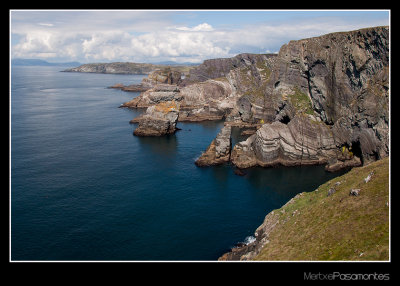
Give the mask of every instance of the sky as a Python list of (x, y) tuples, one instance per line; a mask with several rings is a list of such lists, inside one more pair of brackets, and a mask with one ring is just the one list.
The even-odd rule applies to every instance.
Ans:
[(200, 63), (206, 59), (232, 57), (240, 53), (277, 53), (282, 45), (290, 41), (317, 36), (333, 32), (347, 31), (390, 24), (390, 10), (212, 10), (10, 10), (10, 55), (12, 59), (17, 58), (42, 59), (51, 62), (79, 61), (83, 63), (127, 61), (131, 62), (150, 63), (173, 61), (180, 63)]

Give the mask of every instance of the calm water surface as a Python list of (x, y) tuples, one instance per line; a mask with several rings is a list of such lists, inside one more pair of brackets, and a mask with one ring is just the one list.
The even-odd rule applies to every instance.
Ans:
[(191, 123), (177, 123), (182, 130), (173, 135), (159, 138), (142, 138), (133, 136), (134, 125), (129, 125), (129, 120), (139, 115), (142, 111), (122, 109), (117, 106), (140, 94), (105, 88), (116, 83), (130, 84), (139, 83), (144, 76), (76, 73), (59, 72), (63, 67), (16, 67), (11, 68), (11, 260), (22, 260), (215, 260), (232, 246), (253, 234), (268, 212), (280, 207), (299, 192), (313, 190), (326, 181), (340, 174), (326, 173), (322, 166), (265, 169), (255, 168), (248, 170), (246, 176), (236, 176), (231, 165), (205, 168), (197, 168), (193, 162), (207, 147), (223, 126), (223, 122)]

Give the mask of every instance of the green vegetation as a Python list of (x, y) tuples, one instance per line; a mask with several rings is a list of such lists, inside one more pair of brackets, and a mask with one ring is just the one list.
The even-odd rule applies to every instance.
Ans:
[(294, 88), (294, 93), (292, 94), (287, 95), (288, 98), (291, 103), (295, 109), (299, 112), (311, 115), (315, 114), (314, 113), (311, 101), (309, 97), (297, 87)]
[[(365, 166), (353, 169), (345, 175), (336, 178), (322, 185), (315, 191), (301, 194), (290, 203), (275, 211), (279, 216), (279, 222), (269, 235), (269, 241), (254, 260), (288, 260), (292, 261), (301, 260), (389, 260), (389, 157)], [(358, 196), (350, 195), (352, 189), (360, 189)], [(370, 175), (371, 179), (366, 183), (364, 179)]]
[(265, 61), (258, 61), (256, 64), (256, 66), (262, 77), (264, 81), (268, 81), (271, 74), (271, 69), (267, 66)]
[[(266, 66), (264, 62), (260, 61), (256, 63), (257, 71), (254, 70), (248, 67), (240, 68), (240, 77), (241, 87), (245, 87), (246, 91), (242, 94), (250, 98), (251, 102), (255, 102), (260, 99), (265, 99), (265, 89), (271, 73), (271, 70)], [(258, 77), (261, 76), (261, 81), (259, 81)], [(259, 73), (259, 76), (256, 75)]]

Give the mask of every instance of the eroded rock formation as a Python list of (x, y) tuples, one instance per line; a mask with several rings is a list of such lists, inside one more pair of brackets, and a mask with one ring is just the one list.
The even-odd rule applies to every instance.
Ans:
[(178, 119), (179, 113), (179, 103), (172, 101), (166, 101), (153, 106), (148, 107), (145, 114), (136, 119), (138, 126), (134, 131), (134, 135), (139, 136), (161, 136), (169, 134), (173, 134), (177, 130), (176, 125)]
[(336, 170), (344, 167), (359, 166), (361, 163), (360, 159), (349, 153), (346, 157), (342, 151), (337, 148), (334, 135), (330, 128), (326, 124), (319, 122), (311, 115), (296, 115), (287, 125), (278, 121), (265, 124), (253, 135), (246, 140), (235, 145), (231, 157), (233, 164), (240, 168), (246, 168), (256, 166), (268, 167), (278, 165), (290, 166), (301, 165), (305, 165), (328, 164), (327, 170)]
[(231, 126), (225, 125), (221, 130), (216, 137), (211, 143), (207, 149), (194, 163), (198, 166), (207, 166), (216, 165), (224, 163), (229, 162), (230, 158), (231, 148)]
[(389, 155), (389, 27), (374, 27), (354, 31), (329, 34), (317, 37), (290, 42), (282, 46), (277, 55), (263, 55), (241, 54), (229, 59), (219, 59), (207, 60), (203, 64), (191, 69), (189, 75), (182, 81), (177, 74), (164, 74), (152, 73), (142, 84), (152, 83), (149, 89), (123, 106), (132, 108), (149, 107), (165, 102), (172, 101), (179, 103), (179, 121), (196, 121), (225, 119), (225, 123), (234, 126), (246, 126), (258, 131), (244, 142), (240, 142), (232, 149), (231, 161), (240, 168), (255, 166), (318, 164), (327, 164), (327, 169), (332, 171), (373, 161)]

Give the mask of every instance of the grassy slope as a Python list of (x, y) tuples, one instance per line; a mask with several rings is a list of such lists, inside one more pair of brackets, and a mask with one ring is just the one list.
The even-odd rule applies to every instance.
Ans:
[[(363, 167), (355, 168), (345, 175), (336, 178), (322, 185), (315, 191), (308, 193), (304, 193), (291, 203), (274, 212), (280, 214), (279, 222), (269, 236), (269, 241), (254, 260), (389, 260), (389, 157)], [(350, 189), (361, 189), (358, 196), (349, 196)], [(372, 180), (367, 183), (363, 180), (373, 171)], [(328, 190), (333, 187), (337, 190), (328, 197)], [(341, 185), (334, 185), (339, 181)]]

